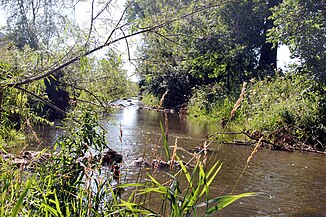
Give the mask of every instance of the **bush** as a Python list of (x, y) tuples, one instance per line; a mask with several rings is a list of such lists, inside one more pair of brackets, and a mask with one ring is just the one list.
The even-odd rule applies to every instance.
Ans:
[(312, 78), (303, 74), (288, 73), (284, 76), (278, 76), (260, 81), (252, 81), (248, 89), (244, 100), (239, 112), (237, 120), (239, 124), (243, 124), (247, 129), (261, 131), (273, 137), (274, 142), (283, 142), (278, 139), (285, 140), (284, 136), (290, 137), (289, 141), (293, 143), (301, 142), (306, 144), (322, 146), (325, 142), (326, 130), (324, 123), (326, 123), (325, 114), (325, 85), (318, 83)]
[(201, 87), (194, 89), (193, 95), (189, 101), (189, 114), (200, 119), (208, 121), (219, 121), (228, 119), (230, 116), (230, 112), (232, 109), (236, 100), (235, 93), (232, 93), (228, 95), (225, 92), (217, 83), (213, 86), (210, 85)]
[(149, 107), (153, 107), (156, 106), (156, 108), (159, 104), (159, 99), (152, 94), (150, 93), (143, 93), (142, 98), (142, 100), (141, 100), (144, 105)]

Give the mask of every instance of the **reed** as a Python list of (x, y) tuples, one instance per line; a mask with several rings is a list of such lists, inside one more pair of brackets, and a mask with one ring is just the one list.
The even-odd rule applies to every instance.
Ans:
[(176, 159), (177, 149), (178, 148), (177, 143), (178, 139), (176, 136), (175, 141), (175, 143), (173, 149), (173, 151), (170, 164), (170, 168), (173, 169), (175, 160)]
[(233, 188), (231, 192), (231, 194), (233, 193), (240, 180), (242, 177), (242, 176), (249, 164), (249, 163), (253, 157), (258, 151), (258, 149), (261, 145), (263, 138), (262, 136), (256, 144), (253, 150), (249, 156), (246, 161), (246, 163), (236, 182), (236, 183)]
[(237, 110), (240, 106), (242, 101), (243, 101), (245, 93), (247, 82), (243, 82), (243, 87), (242, 85), (241, 93), (237, 101), (234, 106), (234, 107), (230, 113), (230, 118), (228, 119), (233, 120), (235, 116), (235, 114)]
[(166, 95), (168, 94), (169, 90), (166, 90), (164, 94), (163, 94), (161, 98), (158, 106), (157, 111), (161, 108), (162, 108), (165, 98)]

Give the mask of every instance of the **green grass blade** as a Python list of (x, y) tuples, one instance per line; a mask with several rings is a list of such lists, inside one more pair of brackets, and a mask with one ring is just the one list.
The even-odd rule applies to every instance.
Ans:
[(217, 175), (220, 170), (222, 166), (222, 164), (220, 164), (220, 165), (216, 170), (213, 175), (209, 178), (209, 177), (212, 173), (218, 164), (219, 162), (218, 160), (214, 165), (209, 171), (206, 176), (206, 177), (210, 179), (206, 182), (208, 183), (205, 183), (205, 187), (202, 191), (200, 195), (200, 197), (206, 192), (208, 192), (208, 189), (211, 184)]
[[(212, 175), (207, 183), (208, 186), (210, 186), (210, 185), (215, 178), (216, 176), (219, 172), (222, 167), (223, 164), (221, 163), (219, 167), (218, 167), (213, 175), (213, 177)], [(208, 173), (207, 177), (211, 176), (210, 175), (210, 173)]]
[(17, 216), (20, 209), (29, 189), (32, 183), (32, 181), (30, 178), (27, 182), (26, 186), (24, 190), (20, 196), (17, 202), (17, 203), (14, 208), (12, 214), (11, 212), (11, 217), (15, 217)]
[(58, 212), (51, 206), (47, 204), (43, 203), (42, 203), (41, 207), (42, 207), (47, 211), (51, 212), (54, 216), (58, 216)]
[(206, 202), (198, 204), (196, 207), (201, 207), (206, 206), (213, 203), (217, 203), (216, 205), (206, 210), (206, 214), (210, 214), (220, 210), (231, 204), (237, 200), (245, 197), (249, 197), (257, 195), (256, 193), (242, 193), (244, 194), (235, 195), (221, 196), (208, 201), (206, 204)]
[(161, 132), (162, 130), (163, 141), (164, 147), (167, 157), (168, 161), (170, 158), (170, 154), (168, 144), (166, 137), (164, 128), (162, 124), (162, 122), (160, 122)]
[(152, 182), (158, 186), (162, 186), (156, 179), (149, 174), (148, 175)]
[[(210, 169), (207, 174), (207, 176), (208, 178), (215, 169), (216, 168), (220, 161), (218, 160)], [(220, 167), (222, 164), (221, 162), (221, 164)]]
[(148, 193), (153, 192), (154, 192), (162, 194), (166, 194), (167, 192), (166, 188), (147, 188), (140, 190), (140, 193), (138, 193), (139, 195)]
[(58, 212), (59, 215), (60, 213), (60, 216), (63, 216), (62, 211), (61, 213), (60, 203), (57, 196), (56, 191), (54, 195), (55, 197), (55, 202), (56, 208)]
[(141, 187), (145, 185), (142, 183), (127, 183), (123, 184), (117, 185), (117, 187), (125, 188), (126, 187)]
[(182, 170), (183, 171), (186, 178), (188, 182), (190, 187), (192, 188), (192, 182), (191, 177), (187, 169), (183, 163), (179, 158), (177, 155), (177, 158)]

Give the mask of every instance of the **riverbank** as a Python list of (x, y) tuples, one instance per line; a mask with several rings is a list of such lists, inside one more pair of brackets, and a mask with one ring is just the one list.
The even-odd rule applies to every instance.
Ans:
[[(326, 102), (325, 85), (314, 80), (307, 75), (301, 75), (290, 72), (284, 75), (278, 75), (272, 78), (270, 77), (260, 81), (252, 80), (248, 83), (245, 82), (242, 87), (229, 93), (224, 93), (219, 84), (199, 87), (195, 89), (192, 97), (188, 100), (188, 104), (180, 106), (176, 110), (168, 108), (160, 110), (169, 113), (169, 111), (178, 112), (181, 106), (181, 113), (199, 121), (214, 123), (224, 128), (232, 129), (231, 131), (241, 132), (251, 141), (257, 141), (263, 136), (266, 144), (265, 146), (273, 150), (278, 150), (291, 151), (296, 150), (320, 153), (325, 153), (326, 149), (326, 114)], [(156, 110), (160, 101), (151, 94), (147, 93), (143, 98), (145, 109), (151, 109)], [(225, 141), (223, 142), (234, 144), (243, 144), (242, 141)]]
[(324, 153), (326, 149), (326, 128), (324, 124), (326, 122), (325, 89), (324, 85), (313, 80), (304, 75), (298, 75), (289, 73), (283, 76), (278, 76), (260, 81), (253, 80), (248, 83), (244, 83), (241, 92), (232, 96), (216, 96), (215, 101), (209, 102), (205, 91), (200, 91), (194, 95), (189, 104), (189, 115), (202, 119), (215, 122), (223, 127), (227, 125), (232, 129), (244, 133), (250, 139), (258, 141), (262, 136), (271, 149), (291, 151), (292, 150), (300, 150)]

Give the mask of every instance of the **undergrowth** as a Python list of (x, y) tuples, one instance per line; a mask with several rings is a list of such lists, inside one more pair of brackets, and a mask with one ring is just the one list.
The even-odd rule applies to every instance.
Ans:
[(300, 143), (312, 145), (321, 149), (325, 149), (324, 144), (326, 144), (326, 125), (325, 92), (326, 86), (318, 83), (310, 77), (306, 75), (287, 74), (283, 76), (279, 76), (261, 81), (252, 81), (247, 91), (243, 104), (239, 110), (239, 114), (237, 118), (238, 123), (243, 125), (247, 129), (260, 131), (265, 134), (274, 143), (296, 145)]
[(215, 99), (209, 100), (209, 92), (204, 89), (198, 89), (191, 100), (189, 111), (191, 115), (217, 122), (228, 121), (228, 125), (236, 131), (247, 131), (252, 133), (257, 131), (267, 139), (274, 144), (285, 145), (289, 145), (298, 148), (308, 145), (317, 150), (325, 150), (326, 139), (326, 96), (325, 98), (326, 86), (322, 82), (318, 82), (307, 74), (298, 74), (293, 72), (282, 75), (278, 75), (258, 81), (253, 79), (246, 88), (244, 98), (236, 112), (234, 118), (230, 118), (230, 113), (235, 104), (237, 97), (222, 96), (217, 92)]
[(144, 105), (144, 106), (153, 107), (157, 107), (159, 104), (159, 99), (152, 94), (148, 93), (143, 93), (142, 98), (141, 100)]
[(199, 119), (210, 122), (211, 121), (221, 121), (229, 118), (230, 114), (238, 95), (236, 91), (233, 93), (227, 94), (220, 85), (216, 84), (213, 86), (206, 86), (194, 89), (194, 93), (192, 97), (189, 102), (188, 109), (189, 115), (195, 117)]

